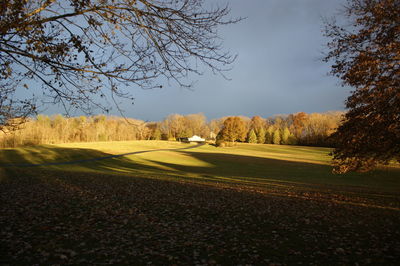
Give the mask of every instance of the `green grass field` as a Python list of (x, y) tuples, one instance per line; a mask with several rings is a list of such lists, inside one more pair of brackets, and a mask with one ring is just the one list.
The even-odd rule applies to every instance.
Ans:
[[(90, 264), (97, 263), (120, 264), (218, 264), (266, 264), (275, 263), (292, 264), (298, 262), (320, 264), (396, 264), (400, 258), (400, 169), (396, 164), (365, 174), (355, 173), (336, 175), (331, 173), (329, 149), (323, 148), (275, 145), (239, 144), (233, 147), (219, 148), (209, 145), (196, 147), (192, 144), (159, 141), (84, 143), (37, 146), (0, 150), (0, 210), (1, 246), (0, 263), (11, 264)], [(42, 164), (66, 162), (103, 157), (132, 152), (136, 154), (102, 160), (68, 164), (45, 165), (32, 167), (13, 166), (9, 164)]]
[(36, 146), (14, 149), (6, 149), (0, 150), (0, 162), (4, 164), (13, 163), (34, 163), (34, 164), (72, 161), (140, 151), (153, 151), (147, 153), (137, 154), (105, 160), (67, 165), (45, 166), (46, 169), (74, 171), (95, 172), (133, 175), (137, 177), (146, 177), (155, 175), (159, 178), (170, 177), (195, 179), (207, 181), (211, 179), (219, 181), (232, 180), (236, 182), (257, 182), (258, 184), (276, 182), (335, 185), (364, 187), (372, 190), (389, 191), (396, 192), (400, 191), (400, 167), (387, 167), (368, 173), (352, 173), (344, 175), (336, 175), (331, 173), (330, 158), (328, 148), (276, 145), (238, 144), (234, 147), (222, 148), (217, 148), (211, 145), (206, 145), (192, 149), (185, 149), (194, 145), (176, 142), (156, 141), (136, 141), (134, 142), (110, 142), (80, 143)]

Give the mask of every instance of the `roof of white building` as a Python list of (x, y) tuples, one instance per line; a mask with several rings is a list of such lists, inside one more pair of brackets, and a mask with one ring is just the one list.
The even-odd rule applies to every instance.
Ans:
[(200, 137), (196, 135), (195, 135), (190, 138), (188, 138), (188, 141), (205, 141), (205, 139)]

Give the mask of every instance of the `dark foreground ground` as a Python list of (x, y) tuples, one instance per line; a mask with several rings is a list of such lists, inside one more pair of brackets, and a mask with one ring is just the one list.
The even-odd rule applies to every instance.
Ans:
[(400, 263), (400, 195), (390, 194), (343, 187), (303, 185), (287, 185), (277, 182), (263, 187), (226, 183), (191, 181), (186, 179), (162, 180), (147, 178), (79, 173), (32, 170), (2, 170), (0, 182), (0, 264), (17, 265), (78, 264), (82, 265), (101, 264), (216, 265), (323, 264), (395, 265)]

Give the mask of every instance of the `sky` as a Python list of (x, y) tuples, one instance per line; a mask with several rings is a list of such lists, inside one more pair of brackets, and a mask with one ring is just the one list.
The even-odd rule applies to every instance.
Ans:
[[(160, 89), (146, 90), (133, 87), (134, 105), (124, 104), (120, 107), (125, 111), (125, 116), (150, 121), (160, 121), (170, 114), (177, 113), (181, 114), (204, 113), (208, 119), (212, 119), (225, 116), (238, 115), (267, 117), (278, 114), (288, 114), (303, 111), (308, 113), (335, 110), (344, 110), (344, 101), (349, 95), (350, 89), (342, 87), (339, 79), (329, 75), (330, 65), (321, 61), (328, 41), (323, 35), (323, 17), (331, 17), (337, 15), (344, 1), (336, 0), (230, 0), (231, 17), (246, 17), (239, 23), (219, 28), (225, 48), (238, 56), (231, 71), (225, 74), (231, 79), (226, 81), (222, 76), (206, 72), (201, 76), (193, 76), (195, 84), (191, 91), (172, 83)], [(50, 108), (47, 113), (63, 112)], [(115, 109), (111, 114), (120, 115)], [(217, 0), (205, 0), (210, 3)], [(218, 0), (223, 5), (226, 1)]]

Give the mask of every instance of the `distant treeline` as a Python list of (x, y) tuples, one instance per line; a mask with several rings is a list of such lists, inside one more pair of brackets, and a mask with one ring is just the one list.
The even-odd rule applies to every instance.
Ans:
[(243, 116), (225, 117), (208, 121), (203, 114), (191, 114), (187, 115), (171, 114), (162, 121), (158, 122), (147, 122), (140, 120), (106, 116), (102, 115), (88, 117), (84, 116), (68, 118), (58, 115), (51, 116), (39, 115), (34, 119), (29, 120), (22, 124), (19, 130), (9, 132), (5, 129), (0, 135), (0, 147), (14, 147), (30, 145), (78, 142), (113, 141), (130, 140), (177, 140), (195, 135), (211, 140), (216, 140), (217, 145), (223, 145), (234, 142), (243, 142), (269, 144), (283, 144), (319, 146), (332, 146), (328, 137), (335, 131), (342, 119), (343, 112), (314, 113), (310, 114), (301, 112), (293, 114), (277, 116), (266, 118), (255, 116), (251, 118)]

